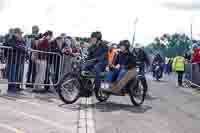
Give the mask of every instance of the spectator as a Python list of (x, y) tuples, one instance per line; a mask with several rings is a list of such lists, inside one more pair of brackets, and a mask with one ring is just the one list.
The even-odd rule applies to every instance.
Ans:
[(71, 37), (67, 37), (66, 42), (65, 48), (63, 49), (64, 55), (63, 54), (64, 58), (63, 65), (63, 71), (62, 69), (63, 74), (64, 74), (68, 73), (72, 71), (72, 66), (71, 66), (73, 58), (72, 57), (80, 55), (80, 51), (79, 51), (77, 47), (76, 49), (75, 43)]
[(7, 51), (8, 60), (7, 69), (8, 83), (9, 81), (8, 88), (8, 92), (16, 92), (22, 90), (20, 87), (20, 85), (16, 85), (16, 83), (20, 83), (22, 82), (24, 66), (25, 56), (25, 43), (22, 36), (23, 32), (19, 28), (15, 28), (14, 31), (14, 35), (12, 37), (8, 38), (7, 45), (13, 48), (12, 50)]
[[(37, 26), (33, 26), (32, 29), (32, 34), (27, 36), (27, 40), (26, 41), (28, 45), (28, 48), (30, 45), (30, 48), (35, 49), (36, 49), (36, 45), (37, 41), (43, 36), (40, 34), (39, 33), (39, 27)], [(36, 69), (36, 64), (34, 58), (30, 58), (29, 59), (29, 65), (27, 75), (27, 81), (25, 82), (30, 83), (32, 84), (35, 83)], [(33, 85), (28, 85), (25, 87), (31, 87), (32, 89)], [(32, 56), (32, 53), (30, 53), (30, 57)]]
[[(50, 64), (53, 65), (53, 72), (55, 75), (53, 79), (53, 83), (56, 84), (59, 80), (59, 72), (62, 67), (61, 65), (60, 67), (60, 64), (62, 60), (63, 59), (59, 57), (61, 56), (56, 55), (52, 55), (50, 58)], [(63, 56), (64, 50), (66, 46), (65, 42), (64, 44), (64, 39), (62, 37), (58, 37), (51, 43), (50, 50), (50, 51), (58, 54), (62, 56)]]
[(86, 44), (84, 42), (80, 42), (80, 53), (82, 58), (87, 58), (88, 53)]
[(170, 73), (174, 70), (172, 70), (173, 60), (175, 59), (171, 58), (170, 57), (168, 64), (169, 62), (169, 71)]
[(12, 28), (10, 29), (9, 30), (9, 31), (7, 35), (5, 35), (4, 45), (7, 46), (9, 45), (7, 44), (9, 40), (13, 38), (14, 34), (14, 29)]
[[(36, 46), (37, 50), (42, 51), (38, 53), (39, 54), (34, 55), (36, 59), (36, 74), (35, 83), (38, 84), (47, 84), (50, 82), (48, 82), (49, 80), (47, 76), (48, 74), (49, 67), (47, 63), (48, 59), (48, 55), (44, 52), (48, 52), (49, 48), (49, 44), (53, 36), (53, 32), (52, 31), (48, 31), (42, 36), (44, 37), (37, 42), (39, 43), (36, 43)], [(34, 92), (38, 93), (37, 92), (41, 93), (46, 92), (46, 89), (39, 87), (39, 85), (35, 85), (33, 92)]]
[(192, 61), (193, 64), (198, 64), (199, 66), (199, 72), (200, 70), (200, 49), (197, 45), (193, 47)]
[(169, 64), (170, 58), (166, 57), (165, 60), (165, 74), (168, 74), (169, 76), (170, 72), (170, 68)]

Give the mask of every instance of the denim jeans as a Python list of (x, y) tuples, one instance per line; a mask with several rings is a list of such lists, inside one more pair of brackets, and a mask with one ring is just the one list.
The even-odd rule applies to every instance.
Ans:
[(100, 77), (101, 71), (102, 73), (105, 69), (106, 65), (106, 63), (101, 62), (97, 63), (95, 62), (92, 62), (88, 63), (85, 67), (84, 65), (82, 69), (86, 71), (92, 71), (94, 69), (96, 76), (95, 83), (96, 81), (97, 85), (100, 85)]
[(35, 82), (36, 70), (36, 66), (35, 62), (30, 59), (29, 66), (28, 65), (27, 79), (27, 83), (34, 83)]
[(108, 72), (106, 80), (111, 83), (113, 80), (114, 76), (118, 76), (117, 77), (116, 81), (119, 81), (124, 77), (128, 70), (126, 69), (115, 69), (112, 71)]
[(18, 65), (16, 64), (8, 64), (7, 68), (7, 72), (8, 82), (10, 82), (8, 85), (8, 91), (17, 91), (17, 85), (14, 83), (12, 82), (17, 82), (17, 69)]

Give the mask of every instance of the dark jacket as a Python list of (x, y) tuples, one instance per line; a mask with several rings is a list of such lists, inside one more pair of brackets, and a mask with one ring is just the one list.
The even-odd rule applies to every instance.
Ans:
[(148, 57), (144, 50), (140, 49), (139, 50), (137, 53), (135, 49), (133, 50), (133, 55), (136, 57), (136, 61), (139, 62), (149, 65), (150, 65), (150, 62)]
[(136, 67), (136, 60), (132, 53), (129, 52), (127, 53), (118, 52), (120, 53), (118, 54), (114, 63), (114, 65), (118, 65), (119, 64), (122, 68), (129, 69)]
[(62, 48), (59, 48), (57, 43), (55, 39), (54, 41), (50, 43), (50, 52), (53, 52), (58, 53), (62, 55), (62, 51), (65, 47), (66, 48), (67, 45), (64, 43), (63, 44), (61, 47)]
[(98, 45), (92, 45), (92, 46), (88, 48), (88, 57), (89, 61), (91, 59), (97, 59), (98, 62), (107, 62), (107, 58), (108, 46), (101, 41)]
[(164, 61), (161, 56), (156, 56), (153, 60), (152, 64), (156, 63), (157, 61), (159, 64), (164, 63)]
[(26, 46), (25, 41), (21, 40), (17, 40), (17, 39), (14, 35), (12, 38), (7, 41), (6, 45), (10, 47), (12, 47), (12, 49), (6, 49), (6, 57), (8, 57), (8, 61), (11, 63), (16, 64), (21, 64), (21, 62), (24, 62), (25, 58), (26, 50)]
[(24, 39), (25, 37), (26, 41), (26, 45), (27, 43), (28, 47), (32, 47), (30, 48), (35, 49), (34, 45), (34, 41), (37, 40), (41, 39), (42, 38), (42, 34), (31, 34), (29, 35), (25, 35)]
[(61, 69), (59, 68), (61, 61), (62, 63), (62, 58), (63, 54), (62, 50), (66, 47), (66, 44), (64, 43), (61, 48), (59, 48), (57, 43), (55, 39), (54, 41), (50, 43), (49, 48), (49, 52), (52, 52), (56, 54), (49, 54), (49, 56), (47, 58), (48, 64), (49, 64), (53, 65), (55, 69)]

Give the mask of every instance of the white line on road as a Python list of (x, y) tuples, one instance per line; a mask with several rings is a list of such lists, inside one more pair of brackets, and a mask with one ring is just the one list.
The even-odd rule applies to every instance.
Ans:
[(86, 98), (82, 98), (84, 99), (80, 99), (80, 110), (79, 114), (78, 127), (78, 133), (87, 133), (86, 130), (87, 132), (86, 125), (86, 118), (87, 120), (86, 115), (86, 111), (83, 106), (84, 105), (86, 104)]
[[(87, 120), (86, 118), (87, 128), (86, 126), (87, 130), (87, 133), (95, 133), (95, 124), (93, 114), (93, 108), (91, 107), (87, 107), (87, 111), (86, 116)], [(87, 101), (87, 106), (91, 106), (92, 102), (92, 98), (88, 98)]]
[(11, 111), (15, 113), (26, 117), (29, 118), (40, 121), (47, 124), (55, 127), (60, 129), (67, 130), (66, 127), (66, 126), (60, 124), (50, 120), (43, 118), (39, 116), (34, 115), (23, 112), (21, 111), (13, 110)]
[(17, 100), (17, 102), (19, 102), (29, 104), (34, 106), (41, 107), (45, 106), (45, 109), (58, 112), (62, 113), (66, 113), (67, 112), (60, 109), (54, 108), (49, 108), (49, 106), (44, 105), (46, 104), (42, 104), (35, 102), (34, 102), (27, 100)]
[(7, 124), (0, 123), (0, 127), (1, 127), (15, 133), (25, 133), (19, 129), (13, 127)]

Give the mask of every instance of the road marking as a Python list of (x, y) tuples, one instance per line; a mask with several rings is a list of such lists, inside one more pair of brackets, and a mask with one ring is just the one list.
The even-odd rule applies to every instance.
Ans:
[(28, 104), (33, 105), (39, 107), (41, 107), (45, 105), (45, 109), (54, 111), (62, 113), (66, 113), (66, 111), (63, 111), (59, 109), (53, 108), (49, 108), (49, 105), (47, 108), (45, 103), (44, 105), (41, 104), (36, 102), (32, 102), (27, 100), (17, 100), (17, 102), (25, 103)]
[(24, 103), (32, 105), (39, 107), (42, 106), (38, 103), (36, 103), (26, 100), (16, 100), (17, 102)]
[(86, 115), (86, 111), (84, 107), (84, 106), (86, 103), (86, 98), (82, 98), (81, 100), (80, 98), (80, 109), (79, 113), (78, 128), (78, 133), (87, 133), (86, 126), (86, 118), (87, 120)]
[(67, 130), (66, 127), (66, 126), (60, 124), (50, 120), (43, 118), (42, 117), (30, 114), (20, 111), (10, 109), (13, 110), (11, 111), (15, 113), (26, 117), (29, 118), (40, 121), (47, 124), (47, 125), (51, 125), (52, 126), (60, 129)]
[(20, 129), (18, 129), (11, 126), (7, 124), (0, 123), (0, 127), (4, 128), (12, 132), (17, 133), (25, 133)]
[(192, 93), (192, 95), (197, 96), (199, 96), (200, 95), (200, 91), (196, 90), (195, 89)]
[[(78, 129), (78, 133), (95, 133), (95, 124), (93, 114), (93, 108), (92, 108), (88, 106), (91, 106), (92, 102), (92, 98), (83, 98), (85, 99), (81, 99), (80, 112), (79, 116)], [(86, 105), (86, 108), (83, 107)]]
[[(87, 133), (95, 133), (95, 124), (93, 114), (93, 108), (92, 107), (87, 107), (87, 110), (86, 117), (87, 117), (86, 121), (87, 127), (86, 126), (87, 130)], [(92, 102), (92, 98), (88, 98), (87, 100), (87, 106), (89, 105), (90, 106), (91, 106)]]

